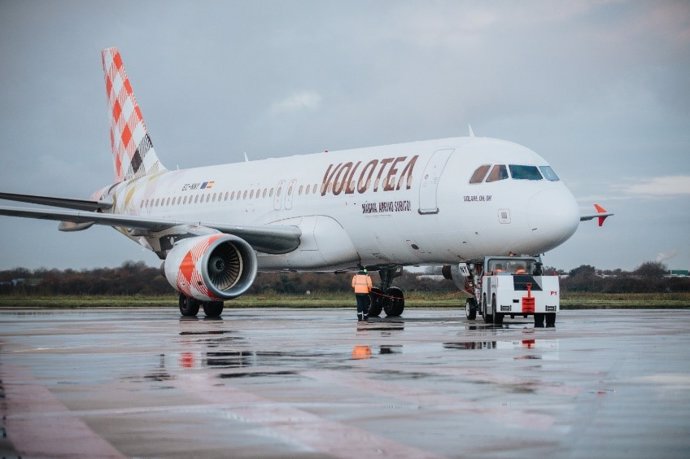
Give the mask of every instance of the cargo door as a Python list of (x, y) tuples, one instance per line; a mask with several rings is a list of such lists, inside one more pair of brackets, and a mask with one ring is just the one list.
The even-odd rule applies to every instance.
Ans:
[(419, 214), (435, 214), (439, 212), (437, 201), (437, 191), (441, 176), (447, 162), (454, 149), (444, 149), (435, 151), (427, 164), (423, 173), (419, 191)]

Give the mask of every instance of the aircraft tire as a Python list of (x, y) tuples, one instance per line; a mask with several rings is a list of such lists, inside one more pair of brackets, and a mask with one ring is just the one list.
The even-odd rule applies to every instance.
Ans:
[(222, 313), (224, 305), (222, 301), (217, 301), (213, 302), (204, 302), (203, 307), (206, 317), (211, 318), (215, 318), (219, 317)]
[(383, 292), (380, 288), (372, 288), (370, 295), (370, 304), (368, 314), (369, 317), (379, 317), (383, 309), (383, 303), (384, 297), (382, 296)]
[(476, 319), (477, 311), (477, 304), (475, 299), (473, 298), (468, 298), (466, 301), (465, 308), (466, 316), (467, 320), (474, 320)]
[(395, 287), (391, 287), (385, 290), (385, 296), (381, 299), (383, 299), (383, 308), (385, 312), (388, 317), (395, 317), (399, 316), (403, 313), (404, 309), (404, 295), (401, 289)]
[(555, 327), (556, 319), (556, 314), (554, 313), (546, 313), (545, 316), (546, 328), (551, 328)]
[(180, 293), (178, 302), (181, 315), (187, 317), (192, 317), (197, 315), (200, 307), (200, 302), (193, 298), (188, 297), (181, 293)]
[(543, 313), (535, 313), (534, 316), (534, 327), (537, 328), (544, 328), (544, 318), (545, 314)]

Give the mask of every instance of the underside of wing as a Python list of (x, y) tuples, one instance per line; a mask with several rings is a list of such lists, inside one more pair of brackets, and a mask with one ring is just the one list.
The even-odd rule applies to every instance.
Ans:
[(32, 208), (24, 208), (5, 206), (0, 206), (0, 215), (59, 221), (63, 223), (60, 228), (67, 231), (87, 228), (93, 224), (122, 227), (128, 230), (136, 230), (142, 235), (147, 233), (151, 234), (175, 227), (202, 227), (237, 236), (248, 242), (252, 247), (261, 252), (275, 254), (288, 253), (296, 249), (300, 243), (301, 230), (297, 226), (281, 225), (250, 226), (218, 224), (210, 222), (157, 219), (145, 217), (87, 211)]

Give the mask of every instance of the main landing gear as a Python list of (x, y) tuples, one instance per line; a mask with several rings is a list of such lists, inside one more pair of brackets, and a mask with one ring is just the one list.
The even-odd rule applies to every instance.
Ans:
[(222, 301), (208, 302), (203, 302), (186, 296), (180, 293), (179, 298), (179, 309), (182, 316), (188, 317), (192, 317), (198, 314), (200, 307), (202, 307), (207, 318), (218, 318), (222, 313), (224, 305)]
[(372, 288), (371, 295), (371, 302), (368, 315), (371, 317), (378, 317), (383, 310), (388, 317), (396, 317), (401, 315), (404, 310), (404, 295), (402, 290), (397, 287), (391, 286), (392, 282), (395, 277), (399, 277), (402, 273), (402, 267), (395, 267), (391, 268), (383, 268), (378, 271), (381, 279), (380, 288)]

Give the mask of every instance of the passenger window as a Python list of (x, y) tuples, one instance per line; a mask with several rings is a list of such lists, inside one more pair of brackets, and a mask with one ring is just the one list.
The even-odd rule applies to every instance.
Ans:
[(542, 180), (542, 177), (537, 167), (536, 166), (520, 165), (509, 165), (510, 172), (513, 179), (522, 180)]
[(539, 168), (543, 174), (544, 178), (550, 181), (559, 181), (559, 177), (557, 175), (550, 166), (540, 166)]
[(490, 165), (482, 165), (476, 169), (470, 179), (469, 183), (472, 184), (479, 183), (483, 182), (483, 181), (487, 174), (490, 168)]
[(492, 182), (507, 179), (508, 175), (507, 169), (505, 165), (495, 165), (492, 169), (487, 178), (485, 182)]

